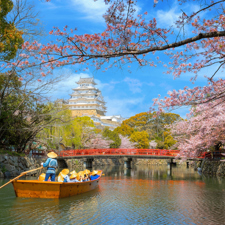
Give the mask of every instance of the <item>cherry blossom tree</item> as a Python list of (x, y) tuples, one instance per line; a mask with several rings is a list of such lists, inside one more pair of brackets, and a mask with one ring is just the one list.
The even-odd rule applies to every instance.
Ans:
[(136, 149), (136, 145), (139, 144), (135, 142), (131, 142), (129, 138), (130, 137), (120, 135), (119, 136), (121, 140), (121, 144), (119, 148), (120, 149)]
[(85, 147), (91, 149), (105, 149), (110, 148), (110, 144), (114, 142), (111, 140), (107, 140), (109, 139), (103, 138), (104, 137), (100, 134), (92, 134), (92, 136), (89, 141), (85, 143)]
[[(191, 132), (184, 135), (189, 138), (179, 140), (185, 145), (182, 149), (196, 155), (198, 151), (202, 151), (198, 137), (203, 137), (205, 130), (199, 133), (195, 126), (199, 127), (207, 126), (208, 131), (213, 132), (215, 139), (201, 144), (206, 148), (216, 140), (216, 119), (221, 119), (221, 111), (220, 107), (224, 107), (225, 93), (225, 80), (216, 78), (216, 74), (223, 69), (225, 62), (225, 47), (224, 43), (225, 39), (225, 15), (224, 17), (225, 0), (218, 0), (214, 1), (208, 0), (203, 1), (197, 0), (179, 0), (181, 13), (174, 25), (170, 27), (159, 24), (155, 17), (147, 20), (148, 12), (146, 12), (142, 15), (137, 15), (136, 6), (139, 0), (105, 0), (105, 4), (109, 6), (104, 16), (106, 24), (106, 29), (100, 33), (77, 35), (77, 29), (71, 29), (66, 26), (62, 29), (56, 27), (48, 33), (58, 39), (47, 44), (42, 44), (35, 41), (30, 42), (26, 41), (23, 45), (18, 60), (1, 62), (1, 68), (7, 71), (16, 71), (19, 75), (21, 72), (21, 79), (25, 76), (29, 76), (31, 68), (38, 68), (42, 77), (39, 81), (43, 79), (57, 67), (79, 64), (83, 70), (87, 70), (89, 66), (93, 66), (104, 71), (114, 66), (119, 67), (135, 62), (142, 66), (152, 66), (163, 65), (166, 69), (167, 73), (172, 75), (177, 78), (184, 74), (191, 73), (192, 75), (191, 81), (195, 82), (200, 72), (205, 68), (211, 68), (215, 71), (211, 74), (205, 74), (208, 84), (203, 87), (186, 88), (178, 91), (174, 90), (168, 93), (168, 96), (163, 99), (158, 98), (154, 100), (154, 105), (161, 111), (185, 105), (191, 106), (195, 106), (190, 113), (194, 115), (189, 122), (182, 122), (193, 124), (187, 127)], [(171, 60), (167, 65), (159, 59), (159, 52), (163, 52)], [(190, 146), (188, 147), (188, 139), (197, 145), (195, 150)], [(198, 4), (197, 11), (194, 6), (193, 9), (188, 6), (192, 3)], [(154, 0), (153, 5), (158, 8), (160, 1)], [(218, 132), (217, 137), (217, 141), (223, 138)], [(179, 124), (173, 128), (179, 130)], [(208, 121), (207, 124), (200, 120)], [(163, 2), (166, 8), (167, 2)], [(189, 11), (185, 12), (188, 7)]]
[(181, 149), (180, 156), (185, 157), (194, 157), (198, 156), (203, 152), (207, 150), (212, 147), (218, 148), (220, 145), (225, 143), (225, 134), (224, 136), (225, 128), (225, 114), (224, 110), (225, 106), (225, 103), (221, 103), (216, 106), (214, 106), (216, 102), (219, 102), (219, 100), (215, 100), (215, 102), (201, 105), (192, 108), (190, 114), (190, 118), (187, 120), (183, 120), (171, 125), (171, 130), (173, 135), (178, 141), (176, 145), (180, 151)]
[[(188, 16), (184, 11), (180, 16), (173, 27), (161, 27), (155, 18), (147, 21), (147, 11), (142, 15), (136, 15), (136, 10), (135, 5), (139, 1), (123, 0), (105, 0), (109, 7), (104, 16), (106, 23), (106, 30), (101, 33), (77, 35), (77, 29), (71, 29), (66, 26), (61, 30), (57, 26), (48, 34), (58, 37), (57, 41), (49, 43), (45, 45), (41, 44), (36, 41), (32, 42), (25, 42), (23, 48), (24, 52), (22, 55), (25, 59), (18, 62), (18, 66), (23, 69), (27, 67), (41, 66), (43, 76), (49, 73), (55, 68), (66, 65), (71, 65), (78, 64), (83, 65), (84, 70), (90, 66), (94, 66), (98, 69), (102, 68), (103, 70), (122, 65), (126, 63), (138, 62), (140, 66), (156, 66), (157, 63), (162, 63), (159, 58), (154, 55), (163, 50), (171, 60), (170, 65), (163, 64), (167, 69), (169, 73), (173, 73), (174, 77), (179, 77), (182, 73), (193, 72), (193, 80), (196, 79), (196, 74), (204, 67), (219, 65), (215, 72), (224, 66), (223, 45), (225, 32), (224, 27), (225, 16), (223, 15), (224, 1), (217, 1), (213, 2), (209, 0), (204, 1), (204, 4), (200, 1), (182, 0), (180, 8), (181, 12), (189, 4), (194, 2), (199, 3), (199, 10), (191, 12)], [(181, 30), (189, 29), (193, 32), (188, 32), (188, 35), (181, 34)], [(182, 46), (182, 50), (175, 50), (175, 48)], [(214, 75), (212, 73), (210, 83)]]

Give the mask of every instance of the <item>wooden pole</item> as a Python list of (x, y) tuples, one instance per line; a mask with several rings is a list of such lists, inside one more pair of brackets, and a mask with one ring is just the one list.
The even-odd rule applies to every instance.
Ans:
[(40, 167), (38, 168), (23, 172), (18, 176), (8, 182), (0, 187), (0, 189), (4, 187), (13, 181), (21, 177), (30, 172), (41, 169), (44, 167)]

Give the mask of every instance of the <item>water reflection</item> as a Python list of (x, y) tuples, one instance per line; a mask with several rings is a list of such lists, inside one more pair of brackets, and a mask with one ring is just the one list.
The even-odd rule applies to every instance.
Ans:
[[(0, 219), (0, 224), (101, 224), (210, 224), (224, 224), (225, 180), (201, 176), (191, 168), (179, 167), (172, 168), (172, 175), (168, 174), (168, 170), (167, 166), (139, 166), (133, 169), (129, 169), (122, 167), (111, 167), (107, 166), (100, 169), (104, 171), (105, 176), (101, 177), (99, 188), (90, 192), (68, 198), (60, 199), (34, 199), (16, 198), (14, 194), (12, 186), (0, 190), (0, 210), (1, 214)], [(4, 182), (0, 179), (0, 184)]]

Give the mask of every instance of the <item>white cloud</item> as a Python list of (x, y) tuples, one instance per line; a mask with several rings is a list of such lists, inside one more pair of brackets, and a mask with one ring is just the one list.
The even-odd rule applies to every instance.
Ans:
[(160, 85), (158, 85), (168, 91), (172, 90), (174, 88), (172, 86), (166, 83), (160, 83)]
[(71, 0), (72, 4), (75, 8), (78, 11), (83, 13), (83, 19), (89, 19), (97, 21), (102, 21), (104, 20), (102, 16), (106, 11), (108, 7), (104, 2), (103, 0), (99, 0), (95, 2), (94, 0)]
[[(96, 0), (98, 1), (90, 0), (70, 0), (75, 9), (76, 10), (83, 13), (82, 19), (86, 19), (94, 21), (103, 22), (104, 20), (103, 16), (107, 10), (109, 6), (104, 3), (104, 0)], [(141, 7), (137, 5), (133, 8), (135, 8), (135, 11), (134, 16), (137, 17), (137, 14), (141, 11)]]
[(141, 90), (142, 84), (138, 79), (134, 79), (127, 77), (124, 79), (124, 83), (125, 81), (128, 85), (131, 92), (135, 93), (139, 93), (143, 90)]
[(107, 103), (106, 105), (107, 107), (107, 115), (120, 115), (123, 117), (127, 118), (133, 116), (137, 113), (133, 108), (135, 108), (137, 109), (139, 105), (143, 103), (144, 98), (138, 98), (114, 99), (107, 97), (105, 99)]
[[(70, 71), (67, 71), (65, 77), (62, 81), (58, 83), (53, 87), (52, 91), (47, 94), (50, 96), (51, 96), (51, 100), (55, 100), (58, 98), (68, 99), (71, 97), (68, 95), (72, 94), (73, 90), (72, 89), (76, 88), (78, 85), (76, 83), (80, 78), (80, 77), (84, 78), (86, 77), (90, 77), (90, 75), (86, 73), (80, 73), (74, 74), (76, 73), (70, 73)], [(65, 71), (64, 72), (65, 74)]]
[(177, 21), (179, 16), (181, 16), (182, 12), (180, 10), (179, 14), (177, 11), (176, 13), (177, 7), (175, 7), (177, 6), (173, 7), (168, 11), (161, 10), (157, 10), (157, 20), (160, 25), (168, 26), (172, 26)]
[(152, 82), (148, 82), (150, 83), (145, 82), (145, 84), (152, 87), (153, 86), (154, 86), (156, 85)]

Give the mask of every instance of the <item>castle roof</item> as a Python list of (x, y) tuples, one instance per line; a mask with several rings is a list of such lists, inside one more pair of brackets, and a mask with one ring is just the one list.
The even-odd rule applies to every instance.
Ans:
[(91, 83), (95, 85), (97, 84), (94, 82), (94, 78), (92, 77), (90, 78), (79, 78), (81, 79), (77, 82), (75, 83), (79, 84), (86, 83)]

